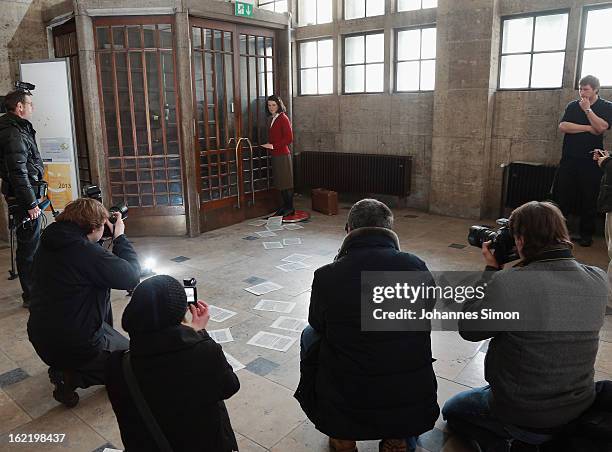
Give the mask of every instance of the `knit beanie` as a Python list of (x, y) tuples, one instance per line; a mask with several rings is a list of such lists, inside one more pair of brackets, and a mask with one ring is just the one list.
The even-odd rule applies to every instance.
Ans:
[(159, 331), (168, 327), (180, 324), (184, 317), (187, 309), (187, 298), (182, 284), (173, 277), (166, 275), (156, 275), (140, 283), (135, 289), (129, 303), (125, 308), (122, 318), (122, 326), (125, 331), (131, 334), (135, 333)]

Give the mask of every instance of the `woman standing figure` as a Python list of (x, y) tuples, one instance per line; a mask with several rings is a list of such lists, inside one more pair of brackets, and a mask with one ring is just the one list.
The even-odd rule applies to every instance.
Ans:
[(267, 112), (271, 119), (269, 130), (268, 143), (261, 146), (271, 150), (273, 174), (275, 187), (281, 192), (283, 205), (276, 211), (275, 216), (289, 216), (295, 213), (293, 205), (293, 174), (291, 153), (288, 146), (293, 140), (293, 135), (291, 123), (286, 114), (286, 109), (281, 99), (277, 95), (273, 95), (267, 98)]

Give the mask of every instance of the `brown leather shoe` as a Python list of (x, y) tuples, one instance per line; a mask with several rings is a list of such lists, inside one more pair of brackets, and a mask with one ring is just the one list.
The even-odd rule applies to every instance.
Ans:
[(356, 441), (350, 440), (342, 440), (329, 437), (329, 446), (332, 451), (339, 452), (357, 452)]
[(379, 452), (407, 452), (408, 450), (406, 441), (403, 439), (384, 439), (379, 444)]

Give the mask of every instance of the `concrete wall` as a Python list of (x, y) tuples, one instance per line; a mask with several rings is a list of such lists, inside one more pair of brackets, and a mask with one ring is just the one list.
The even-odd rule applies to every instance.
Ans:
[[(341, 1), (337, 2), (334, 23), (301, 27), (294, 21), (294, 48), (302, 40), (324, 37), (333, 38), (336, 58), (334, 95), (297, 97), (297, 83), (294, 82), (294, 125), (296, 136), (294, 148), (296, 152), (327, 151), (413, 155), (416, 166), (408, 205), (438, 213), (471, 217), (488, 217), (497, 215), (501, 199), (502, 173), (501, 164), (517, 160), (549, 164), (557, 164), (561, 154), (562, 135), (558, 131), (558, 123), (566, 104), (576, 97), (575, 83), (583, 6), (601, 2), (586, 0), (439, 0), (437, 10), (395, 13), (396, 1), (387, 0), (387, 16), (343, 21)], [(501, 17), (510, 15), (568, 8), (570, 15), (562, 90), (496, 91)], [(391, 87), (393, 60), (393, 30), (397, 28), (436, 23), (438, 30), (436, 88), (435, 93), (394, 94)], [(385, 30), (386, 48), (385, 94), (341, 95), (341, 35), (372, 30)], [(602, 97), (611, 99), (612, 90), (601, 90)], [(297, 62), (294, 58), (294, 79), (297, 80)], [(607, 145), (612, 144), (612, 133), (608, 133)]]
[[(392, 94), (392, 65), (385, 65), (385, 93), (342, 95), (342, 76), (341, 67), (342, 61), (341, 36), (347, 34), (377, 30), (385, 32), (385, 60), (390, 61), (394, 37), (394, 29), (436, 23), (436, 9), (386, 14), (382, 16), (343, 21), (342, 1), (338, 1), (333, 13), (335, 18), (333, 23), (302, 27), (297, 27), (295, 19), (293, 71), (293, 125), (295, 132), (294, 152), (321, 151), (400, 155), (412, 155), (414, 167), (411, 194), (407, 200), (409, 206), (427, 210), (429, 202), (431, 162), (430, 158), (433, 130), (433, 92)], [(330, 36), (333, 40), (336, 63), (334, 74), (334, 94), (314, 96), (298, 96), (297, 48), (299, 41)], [(395, 2), (387, 1), (387, 11), (395, 10)], [(298, 17), (294, 2), (293, 17)]]

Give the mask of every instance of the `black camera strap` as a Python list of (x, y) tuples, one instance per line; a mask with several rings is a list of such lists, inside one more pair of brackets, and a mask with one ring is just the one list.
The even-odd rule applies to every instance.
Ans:
[(144, 398), (132, 369), (129, 352), (129, 349), (123, 354), (122, 364), (123, 372), (132, 398), (144, 422), (158, 447), (161, 452), (172, 452), (172, 449)]

